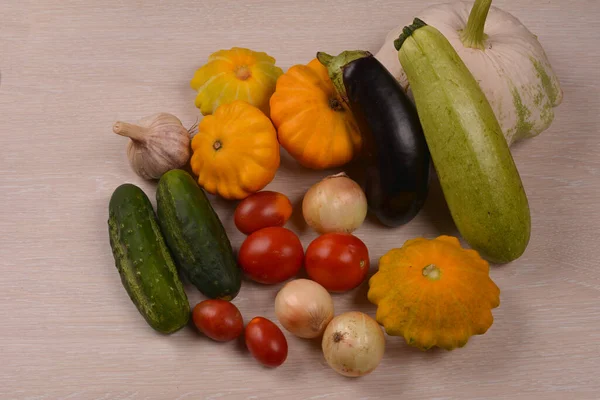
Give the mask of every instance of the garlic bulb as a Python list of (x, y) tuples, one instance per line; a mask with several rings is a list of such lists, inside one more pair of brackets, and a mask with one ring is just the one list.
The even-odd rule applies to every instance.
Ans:
[(185, 128), (177, 117), (167, 113), (158, 113), (140, 120), (137, 125), (119, 121), (114, 124), (113, 129), (114, 133), (130, 138), (127, 149), (127, 153), (132, 169), (141, 177), (145, 179), (159, 179), (165, 172), (182, 167), (190, 160), (190, 132)]

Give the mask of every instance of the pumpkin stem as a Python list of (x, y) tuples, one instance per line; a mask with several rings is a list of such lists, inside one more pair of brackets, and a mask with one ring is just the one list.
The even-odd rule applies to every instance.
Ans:
[(422, 269), (422, 274), (430, 280), (439, 280), (441, 276), (441, 270), (434, 264), (430, 264), (426, 266)]
[(354, 51), (345, 51), (336, 56), (332, 56), (323, 52), (318, 52), (316, 56), (320, 63), (326, 67), (331, 80), (341, 98), (347, 105), (348, 99), (343, 79), (343, 71), (346, 65), (358, 59), (371, 56), (372, 54), (366, 51), (356, 50)]
[(128, 137), (133, 140), (141, 142), (145, 141), (146, 134), (148, 130), (147, 128), (137, 125), (119, 121), (117, 121), (113, 126), (113, 132), (122, 136)]
[(464, 30), (460, 31), (460, 39), (465, 47), (483, 50), (485, 47), (485, 43), (487, 39), (487, 36), (484, 32), (484, 28), (489, 10), (492, 2), (492, 0), (476, 0), (471, 10), (467, 24)]
[(217, 151), (222, 147), (222, 145), (221, 141), (218, 140), (213, 143), (213, 148), (216, 152)]

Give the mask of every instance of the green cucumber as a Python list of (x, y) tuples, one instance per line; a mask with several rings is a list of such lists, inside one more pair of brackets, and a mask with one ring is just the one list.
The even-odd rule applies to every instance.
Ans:
[(453, 219), (461, 234), (468, 243), (490, 261), (498, 263), (510, 262), (521, 256), (527, 247), (530, 236), (530, 214), (528, 202), (519, 174), (498, 122), (489, 103), (477, 82), (446, 38), (439, 31), (416, 18), (413, 25), (405, 28), (395, 45), (399, 52), (399, 60), (408, 77), (431, 156)]
[(132, 184), (123, 184), (115, 190), (110, 200), (108, 221), (110, 242), (116, 265), (127, 293), (141, 314), (152, 328), (162, 333), (173, 333), (188, 324), (190, 314), (189, 303), (175, 266), (162, 235), (149, 199), (140, 188)]
[(207, 297), (228, 300), (233, 299), (240, 290), (242, 274), (234, 256), (231, 244), (223, 226), (204, 192), (187, 172), (180, 170), (172, 170), (161, 176), (157, 190), (157, 211), (159, 223), (182, 275)]

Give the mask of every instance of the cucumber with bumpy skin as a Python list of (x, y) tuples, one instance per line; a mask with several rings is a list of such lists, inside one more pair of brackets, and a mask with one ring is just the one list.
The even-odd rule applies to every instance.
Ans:
[(123, 184), (114, 191), (109, 204), (109, 218), (108, 222), (110, 242), (117, 268), (126, 291), (140, 313), (152, 328), (164, 334), (175, 332), (185, 326), (189, 322), (190, 310), (189, 303), (182, 284), (177, 274), (177, 270), (162, 236), (151, 204), (148, 198), (140, 188), (132, 184)]
[(237, 264), (230, 241), (222, 224), (204, 192), (187, 172), (180, 170), (171, 170), (163, 175), (159, 182), (156, 195), (158, 220), (167, 243), (182, 274), (186, 278), (201, 292), (207, 297), (230, 300), (238, 294), (241, 284), (241, 271)]
[(530, 214), (528, 202), (520, 177), (499, 124), (489, 103), (477, 82), (447, 39), (436, 29), (415, 18), (413, 25), (404, 28), (403, 34), (395, 42), (401, 64), (408, 77), (429, 150), (447, 202), (457, 228), (468, 243), (490, 261), (500, 263), (509, 262), (521, 256), (527, 247), (530, 236)]

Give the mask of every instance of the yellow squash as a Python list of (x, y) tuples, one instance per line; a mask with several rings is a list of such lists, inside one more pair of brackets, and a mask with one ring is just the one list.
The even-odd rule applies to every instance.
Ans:
[(196, 71), (190, 83), (191, 87), (198, 92), (195, 103), (203, 115), (212, 114), (221, 105), (230, 103), (235, 100), (243, 100), (257, 107), (267, 115), (269, 115), (269, 100), (275, 89), (275, 85), (278, 78), (282, 73), (281, 69), (275, 66), (275, 59), (264, 52), (256, 52), (248, 49), (235, 47), (229, 50), (220, 50), (210, 55), (207, 63)]
[(314, 59), (307, 65), (295, 65), (278, 79), (275, 92), (270, 100), (271, 118), (277, 129), (280, 143), (303, 166), (314, 169), (323, 169), (337, 167), (350, 162), (361, 148), (362, 141), (358, 127), (351, 113), (339, 96), (330, 79), (327, 70), (318, 60)]
[(441, 236), (432, 240), (418, 238), (407, 241), (402, 248), (391, 250), (380, 259), (379, 271), (370, 279), (368, 297), (370, 301), (378, 306), (376, 316), (377, 321), (382, 324), (389, 335), (403, 336), (408, 344), (426, 350), (435, 346), (449, 350), (464, 346), (472, 335), (485, 333), (494, 321), (491, 310), (499, 305), (499, 289), (489, 276), (489, 264), (475, 251), (462, 248), (457, 238), (448, 236)]
[(227, 199), (242, 199), (262, 189), (274, 178), (280, 162), (279, 145), (274, 127), (269, 119), (258, 108), (239, 100), (219, 107), (214, 114), (203, 118), (199, 125), (199, 130), (192, 140), (193, 155), (190, 162), (192, 170), (198, 177), (199, 184), (209, 193), (219, 195)]

